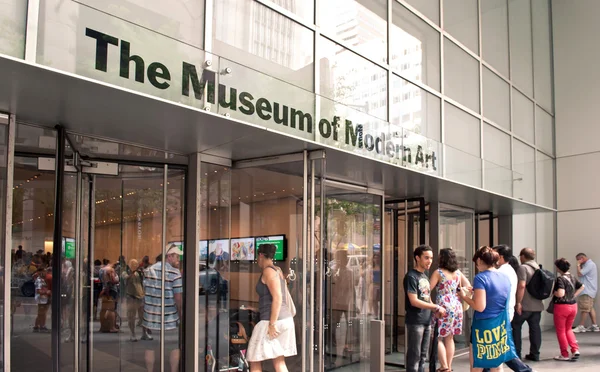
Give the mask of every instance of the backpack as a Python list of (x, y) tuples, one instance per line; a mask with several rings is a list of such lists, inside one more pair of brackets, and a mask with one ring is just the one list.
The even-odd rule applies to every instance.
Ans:
[[(542, 268), (542, 265), (539, 265), (539, 269), (535, 269), (535, 271), (532, 277), (526, 286), (527, 290), (532, 297), (539, 300), (543, 300), (548, 298), (551, 296), (555, 279), (555, 275), (551, 272)], [(527, 266), (529, 266), (533, 268), (532, 264)]]

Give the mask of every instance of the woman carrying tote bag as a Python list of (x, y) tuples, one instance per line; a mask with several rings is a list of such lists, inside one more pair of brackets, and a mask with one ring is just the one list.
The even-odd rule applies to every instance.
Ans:
[(495, 267), (500, 255), (489, 247), (481, 247), (475, 254), (473, 258), (479, 272), (474, 278), (473, 287), (474, 294), (472, 299), (467, 296), (463, 289), (459, 294), (474, 310), (474, 316), (471, 334), (471, 371), (480, 371), (484, 368), (488, 368), (492, 371), (503, 371), (503, 363), (517, 358), (513, 340), (508, 308), (509, 306), (511, 284), (508, 276), (498, 271)]
[(294, 319), (295, 309), (288, 292), (285, 279), (280, 269), (273, 264), (273, 260), (276, 250), (276, 246), (272, 244), (263, 244), (258, 249), (258, 265), (263, 270), (256, 286), (256, 290), (259, 296), (259, 306), (260, 320), (254, 328), (248, 347), (246, 359), (251, 363), (251, 371), (261, 371), (262, 361), (272, 360), (276, 372), (287, 371), (284, 357), (289, 357), (297, 354)]

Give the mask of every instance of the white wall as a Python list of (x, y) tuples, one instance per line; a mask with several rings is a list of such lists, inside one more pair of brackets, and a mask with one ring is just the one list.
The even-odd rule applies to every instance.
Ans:
[[(554, 271), (553, 263), (555, 259), (555, 238), (555, 212), (548, 212), (542, 213), (518, 214), (512, 216), (512, 244), (513, 252), (517, 257), (521, 249), (528, 247), (533, 249), (536, 253), (536, 261), (549, 271)], [(553, 317), (543, 311), (541, 324), (544, 329), (548, 329), (552, 327), (553, 323)], [(523, 337), (528, 337), (528, 329), (525, 325), (522, 330)]]
[(596, 190), (600, 177), (598, 172), (600, 161), (600, 125), (598, 125), (597, 103), (600, 98), (600, 88), (597, 84), (600, 79), (600, 70), (597, 66), (597, 62), (600, 58), (600, 46), (597, 42), (597, 20), (600, 15), (600, 0), (553, 0), (554, 66), (555, 84), (556, 138), (557, 206), (558, 210), (557, 227), (558, 256), (567, 258), (573, 263), (578, 252), (584, 252), (596, 262), (600, 262), (600, 246), (596, 241), (597, 223), (600, 219), (600, 194)]

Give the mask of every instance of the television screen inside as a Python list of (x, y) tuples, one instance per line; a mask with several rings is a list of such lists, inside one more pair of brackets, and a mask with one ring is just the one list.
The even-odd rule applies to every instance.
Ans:
[(229, 253), (230, 248), (228, 239), (220, 239), (216, 240), (208, 240), (208, 250), (209, 256), (208, 258), (209, 262), (222, 261), (230, 261), (230, 251)]
[(62, 241), (62, 254), (63, 252), (65, 258), (68, 259), (75, 259), (75, 239), (71, 238), (64, 238), (63, 236)]
[(285, 235), (273, 235), (275, 236), (257, 237), (256, 240), (256, 248), (260, 247), (260, 245), (265, 244), (274, 244), (277, 249), (274, 257), (274, 261), (282, 261), (286, 259), (286, 254)]
[(252, 236), (248, 238), (238, 238), (232, 239), (231, 244), (231, 260), (249, 261), (253, 261), (255, 258), (255, 240)]
[(207, 260), (208, 258), (208, 241), (204, 240), (200, 240), (202, 241), (199, 241), (199, 246), (200, 260)]

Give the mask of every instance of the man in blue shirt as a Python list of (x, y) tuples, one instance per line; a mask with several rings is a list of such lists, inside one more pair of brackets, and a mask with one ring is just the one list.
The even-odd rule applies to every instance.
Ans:
[[(596, 313), (594, 308), (596, 293), (597, 295), (597, 286), (598, 276), (596, 264), (583, 253), (579, 253), (576, 257), (577, 263), (577, 272), (580, 282), (584, 285), (584, 289), (578, 298), (578, 309), (581, 313), (581, 317), (580, 324), (572, 330), (576, 333), (591, 332), (600, 332), (600, 329), (597, 324), (596, 319)], [(588, 328), (584, 327), (589, 313), (592, 325)]]

